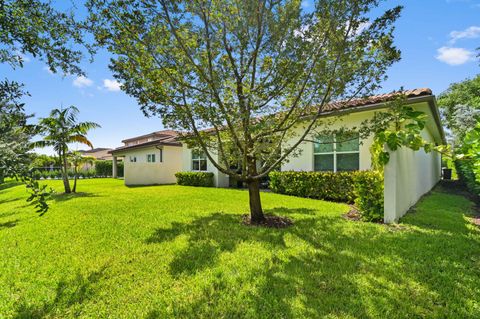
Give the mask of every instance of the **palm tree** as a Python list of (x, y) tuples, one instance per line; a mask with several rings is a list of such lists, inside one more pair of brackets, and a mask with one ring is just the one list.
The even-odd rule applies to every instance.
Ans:
[(88, 156), (83, 156), (81, 152), (76, 151), (75, 151), (68, 153), (68, 159), (70, 163), (74, 170), (74, 182), (72, 190), (73, 193), (77, 192), (76, 191), (77, 182), (78, 176), (78, 168), (83, 165), (86, 164), (93, 164), (94, 160), (96, 160), (92, 157)]
[(93, 148), (92, 143), (87, 139), (86, 135), (89, 130), (100, 127), (97, 123), (91, 122), (82, 122), (78, 123), (77, 120), (79, 109), (72, 105), (70, 107), (58, 109), (53, 109), (50, 113), (48, 117), (40, 119), (39, 126), (43, 136), (42, 140), (34, 143), (34, 147), (44, 147), (51, 146), (58, 155), (62, 165), (62, 174), (65, 192), (66, 193), (71, 193), (71, 190), (68, 178), (68, 161), (67, 156), (69, 144), (74, 142), (81, 143)]

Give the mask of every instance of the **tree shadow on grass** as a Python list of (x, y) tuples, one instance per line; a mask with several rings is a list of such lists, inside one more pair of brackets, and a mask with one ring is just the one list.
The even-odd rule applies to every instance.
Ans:
[[(175, 314), (184, 317), (204, 316), (231, 317), (259, 317), (274, 316), (283, 318), (336, 316), (343, 317), (452, 317), (474, 318), (479, 315), (478, 298), (472, 296), (478, 289), (480, 246), (478, 240), (478, 231), (467, 226), (463, 213), (446, 199), (445, 212), (432, 211), (414, 216), (402, 224), (402, 230), (391, 231), (389, 226), (359, 222), (357, 227), (339, 216), (314, 216), (314, 211), (299, 209), (278, 208), (268, 211), (277, 215), (305, 215), (296, 220), (292, 227), (278, 230), (240, 225), (239, 216), (217, 213), (196, 219), (189, 223), (173, 223), (170, 229), (157, 229), (147, 241), (151, 244), (173, 241), (179, 236), (186, 236), (188, 244), (176, 254), (170, 264), (170, 271), (173, 277), (184, 276), (193, 278), (201, 273), (215, 273), (200, 295), (187, 302), (175, 304)], [(222, 253), (234, 253), (242, 242), (258, 242), (271, 253), (271, 258), (266, 261), (259, 258), (258, 269), (251, 269), (251, 276), (243, 278), (245, 286), (255, 286), (250, 290), (244, 290), (230, 269), (221, 263)], [(292, 239), (296, 245), (306, 244), (307, 249), (284, 253), (291, 248)], [(151, 319), (161, 312), (150, 312)], [(436, 227), (424, 224), (427, 219)], [(444, 213), (449, 221), (442, 219)]]
[(77, 192), (75, 193), (63, 193), (53, 194), (51, 198), (57, 202), (62, 202), (77, 198), (92, 197), (103, 197), (97, 194), (86, 192)]
[(98, 270), (90, 272), (88, 275), (84, 276), (80, 272), (72, 279), (66, 280), (62, 280), (57, 283), (55, 295), (54, 299), (46, 302), (41, 305), (30, 304), (28, 301), (24, 300), (18, 303), (16, 308), (16, 312), (13, 318), (18, 319), (34, 319), (48, 317), (53, 314), (59, 315), (70, 309), (75, 307), (72, 314), (76, 317), (81, 314), (81, 307), (77, 307), (84, 302), (91, 299), (95, 296), (96, 290), (95, 285), (104, 277), (107, 266), (105, 265)]
[(12, 228), (12, 227), (16, 226), (19, 220), (17, 219), (15, 220), (14, 220), (6, 222), (0, 223), (0, 230), (8, 228)]
[(22, 182), (16, 181), (9, 181), (2, 184), (0, 184), (0, 192), (8, 189), (14, 187), (21, 185), (22, 185)]
[(20, 197), (15, 197), (17, 198), (12, 198), (8, 199), (0, 200), (0, 205), (8, 203), (16, 202), (17, 201), (22, 200), (22, 198)]
[(234, 250), (238, 243), (248, 240), (264, 241), (270, 245), (284, 247), (285, 245), (282, 234), (282, 230), (248, 227), (241, 224), (241, 216), (219, 213), (215, 213), (208, 216), (196, 219), (189, 223), (172, 223), (171, 228), (158, 228), (146, 241), (146, 243), (162, 243), (174, 240), (177, 236), (184, 235), (188, 235), (188, 246), (185, 250), (178, 252), (174, 259), (170, 265), (170, 271), (173, 276), (177, 277), (183, 274), (193, 274), (214, 265), (222, 253)]

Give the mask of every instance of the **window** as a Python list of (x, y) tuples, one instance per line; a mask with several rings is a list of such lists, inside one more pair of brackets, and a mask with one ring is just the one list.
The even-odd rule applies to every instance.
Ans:
[(136, 156), (130, 156), (129, 158), (130, 162), (137, 162)]
[(345, 135), (322, 136), (317, 138), (318, 143), (314, 143), (314, 171), (331, 171), (335, 172), (340, 171), (346, 171), (359, 170), (359, 138), (358, 134), (343, 134)]
[(163, 162), (163, 149), (159, 149), (159, 162)]
[(155, 154), (147, 154), (147, 162), (150, 163), (154, 163), (156, 161), (155, 156)]
[(192, 151), (192, 170), (195, 171), (206, 171), (207, 169), (207, 162), (206, 157), (204, 153), (200, 151)]

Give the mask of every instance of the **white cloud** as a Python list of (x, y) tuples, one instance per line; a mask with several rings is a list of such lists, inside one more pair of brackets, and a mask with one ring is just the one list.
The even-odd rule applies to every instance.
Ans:
[(120, 85), (121, 87), (121, 83), (115, 80), (108, 79), (104, 79), (103, 82), (103, 87), (109, 91), (113, 91), (114, 92), (119, 91), (121, 90)]
[(438, 55), (435, 57), (440, 61), (448, 64), (453, 66), (460, 65), (473, 60), (474, 56), (473, 52), (463, 48), (445, 47), (445, 46), (438, 49), (437, 50)]
[(457, 40), (464, 39), (472, 39), (480, 37), (480, 27), (478, 26), (471, 26), (466, 29), (461, 31), (454, 31), (450, 32), (450, 39), (451, 37), (450, 43), (454, 44)]
[(79, 76), (75, 78), (72, 83), (73, 83), (74, 86), (81, 88), (85, 87), (89, 87), (89, 86), (93, 85), (93, 81), (90, 79), (84, 76)]
[(302, 9), (303, 8), (308, 8), (312, 5), (311, 4), (308, 0), (305, 0), (301, 2)]
[(54, 75), (52, 74), (54, 74), (48, 66), (44, 66), (43, 69), (44, 70), (50, 74)]

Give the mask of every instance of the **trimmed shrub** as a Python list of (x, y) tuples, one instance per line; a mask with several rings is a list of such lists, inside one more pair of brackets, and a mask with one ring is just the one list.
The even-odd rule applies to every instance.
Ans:
[(289, 171), (281, 172), (273, 171), (269, 174), (270, 182), (270, 188), (273, 192), (283, 194), (309, 198), (321, 199), (342, 202), (353, 203), (355, 199), (353, 183), (354, 185), (353, 177), (360, 172), (319, 172)]
[[(109, 160), (96, 160), (94, 163), (96, 177), (111, 177), (112, 173), (113, 161)], [(119, 177), (123, 177), (124, 175), (124, 163), (122, 162), (117, 162), (117, 176)]]
[(372, 171), (364, 171), (354, 175), (354, 185), (355, 205), (360, 212), (363, 220), (368, 221), (376, 221), (374, 222), (382, 221), (384, 216), (384, 188), (383, 173)]
[(292, 171), (280, 172), (274, 171), (269, 174), (270, 180), (270, 188), (273, 192), (283, 194), (309, 198), (335, 201), (355, 204), (361, 213), (364, 220), (369, 221), (378, 221), (382, 220), (384, 215), (383, 174), (379, 172), (372, 171), (330, 172), (298, 172)]
[(463, 159), (455, 161), (455, 166), (459, 180), (470, 192), (476, 195), (480, 195), (480, 183), (477, 182), (474, 170), (474, 165), (475, 163), (471, 160), (467, 160)]
[(178, 185), (190, 186), (194, 186), (213, 187), (214, 183), (213, 179), (214, 175), (212, 172), (177, 172), (175, 175)]

